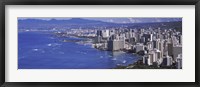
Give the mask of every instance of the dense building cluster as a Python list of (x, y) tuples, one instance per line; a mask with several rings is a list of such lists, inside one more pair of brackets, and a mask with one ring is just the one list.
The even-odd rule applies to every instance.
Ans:
[(102, 50), (115, 51), (130, 51), (134, 53), (137, 53), (142, 54), (143, 59), (143, 64), (150, 65), (148, 66), (155, 65), (161, 67), (165, 66), (165, 67), (174, 65), (175, 67), (179, 69), (182, 68), (182, 33), (173, 29), (164, 29), (156, 28), (158, 29), (153, 29), (149, 28), (151, 29), (111, 29), (97, 30), (94, 44), (95, 47)]

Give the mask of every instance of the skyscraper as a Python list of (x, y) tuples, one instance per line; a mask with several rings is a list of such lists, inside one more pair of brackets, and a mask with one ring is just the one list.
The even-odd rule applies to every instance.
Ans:
[(104, 38), (108, 38), (109, 36), (109, 30), (103, 30), (101, 31), (102, 33), (102, 37)]
[(168, 49), (168, 55), (172, 57), (173, 57), (173, 44), (172, 43), (168, 43), (168, 47), (167, 45)]
[(178, 55), (182, 53), (182, 46), (181, 45), (177, 45), (173, 47), (173, 57), (175, 61), (176, 59), (178, 56)]
[(172, 57), (168, 56), (165, 56), (163, 59), (163, 63), (161, 63), (165, 66), (171, 66), (172, 64)]
[(182, 54), (179, 54), (177, 58), (176, 59), (176, 67), (177, 69), (181, 69), (182, 67)]

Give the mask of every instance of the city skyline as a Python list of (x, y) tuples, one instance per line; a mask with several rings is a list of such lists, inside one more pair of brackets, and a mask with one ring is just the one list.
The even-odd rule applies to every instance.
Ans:
[[(182, 69), (182, 18), (138, 18), (137, 22), (146, 21), (150, 21), (153, 23), (114, 23), (98, 21), (101, 19), (96, 18), (92, 18), (92, 20), (87, 18), (73, 18), (65, 20), (61, 19), (50, 19), (40, 20), (41, 18), (32, 19), (30, 18), (26, 19), (22, 19), (18, 18), (18, 47), (19, 53), (18, 51), (19, 58), (18, 56), (19, 63), (18, 68), (21, 69)], [(118, 19), (125, 19), (130, 21), (132, 19), (128, 18), (115, 18)], [(103, 18), (104, 20), (107, 19), (113, 19), (111, 18)], [(171, 21), (169, 22), (162, 22), (164, 21)]]

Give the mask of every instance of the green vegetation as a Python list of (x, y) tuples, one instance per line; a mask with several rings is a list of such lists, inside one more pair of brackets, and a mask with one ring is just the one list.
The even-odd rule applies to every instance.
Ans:
[(161, 67), (156, 65), (156, 64), (148, 66), (150, 65), (147, 65), (143, 64), (142, 60), (141, 59), (136, 62), (132, 64), (130, 64), (127, 66), (118, 66), (115, 68), (113, 69), (176, 69), (175, 65), (169, 66), (163, 66)]

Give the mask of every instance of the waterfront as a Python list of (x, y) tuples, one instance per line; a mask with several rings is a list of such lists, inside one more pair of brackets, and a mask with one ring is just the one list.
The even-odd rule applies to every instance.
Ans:
[(75, 41), (71, 42), (63, 42), (63, 40), (67, 40), (71, 39), (76, 40), (83, 40), (80, 38), (72, 38), (60, 37), (56, 37), (51, 33), (53, 32), (19, 32), (18, 35), (18, 69), (107, 69), (114, 68), (119, 65), (125, 66), (133, 63), (139, 59), (137, 56), (131, 53), (120, 52), (104, 51), (99, 50), (94, 48), (92, 48), (91, 43), (80, 43)]
[[(143, 23), (123, 23), (107, 22), (100, 20), (98, 21), (94, 18), (90, 19), (84, 18), (74, 18), (59, 20), (52, 18), (49, 20), (37, 19), (33, 19), (29, 18), (22, 20), (18, 20), (18, 24), (19, 40), (18, 39), (19, 47), (18, 59), (19, 63), (18, 68), (27, 69), (67, 69), (182, 69), (182, 18), (168, 18), (170, 19), (162, 18), (139, 18)], [(111, 18), (117, 20), (121, 18)], [(105, 18), (106, 21), (109, 18)], [(146, 20), (152, 20), (147, 22)], [(162, 22), (160, 20), (166, 20)]]

